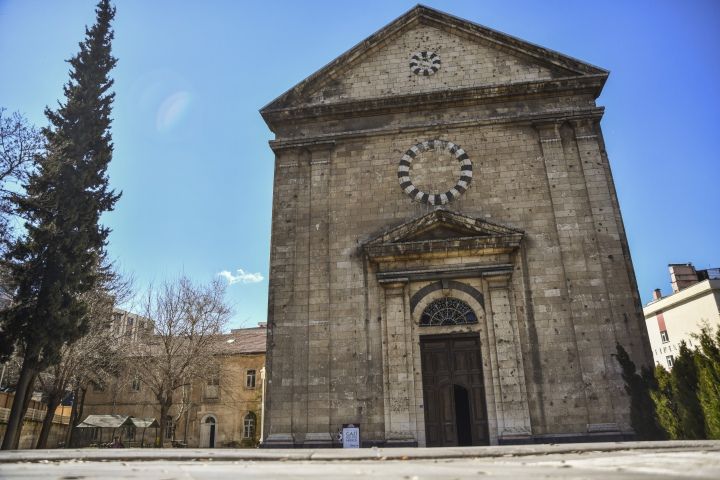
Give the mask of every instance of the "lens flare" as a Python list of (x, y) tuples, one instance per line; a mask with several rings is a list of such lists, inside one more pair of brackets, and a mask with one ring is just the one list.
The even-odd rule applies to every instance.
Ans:
[(167, 132), (177, 125), (184, 116), (190, 103), (190, 93), (186, 91), (179, 91), (170, 95), (163, 101), (158, 109), (156, 117), (156, 127), (159, 132)]

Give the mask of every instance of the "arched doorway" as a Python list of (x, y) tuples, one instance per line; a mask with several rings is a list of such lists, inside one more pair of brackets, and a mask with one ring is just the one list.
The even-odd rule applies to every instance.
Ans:
[[(489, 441), (487, 416), (480, 344), (480, 339), (478, 333), (457, 333), (441, 334), (420, 335), (420, 343), (424, 402), (424, 410), (427, 446), (445, 446), (488, 445)], [(444, 297), (429, 304), (424, 310), (420, 319), (420, 327), (442, 327), (477, 323), (476, 314), (468, 304), (455, 298)]]
[(200, 448), (215, 448), (217, 422), (216, 418), (212, 415), (208, 415), (203, 418), (200, 427)]

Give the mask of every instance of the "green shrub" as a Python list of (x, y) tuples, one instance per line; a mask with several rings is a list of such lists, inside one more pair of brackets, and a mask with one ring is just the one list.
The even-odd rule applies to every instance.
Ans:
[(720, 439), (720, 328), (715, 334), (714, 339), (710, 328), (705, 326), (698, 337), (700, 348), (695, 358), (697, 370), (697, 394), (704, 418), (705, 431), (708, 439)]
[(655, 404), (650, 394), (651, 387), (654, 382), (653, 376), (651, 371), (643, 369), (643, 375), (638, 374), (636, 367), (623, 347), (618, 343), (616, 347), (617, 352), (614, 356), (622, 368), (622, 376), (625, 382), (625, 389), (630, 398), (630, 411), (631, 425), (639, 440), (655, 440), (665, 438), (665, 433), (658, 423), (655, 411)]

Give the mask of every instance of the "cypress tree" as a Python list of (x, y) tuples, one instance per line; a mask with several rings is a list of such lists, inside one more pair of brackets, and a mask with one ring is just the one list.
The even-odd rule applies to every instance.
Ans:
[(671, 372), (674, 396), (677, 407), (680, 429), (684, 439), (705, 439), (704, 414), (697, 395), (698, 375), (696, 364), (696, 353), (690, 350), (683, 340), (680, 347), (679, 354), (675, 361)]
[(707, 438), (712, 439), (720, 439), (720, 328), (716, 333), (714, 339), (708, 326), (701, 330), (699, 337), (700, 351), (697, 357), (698, 383), (698, 396), (704, 415)]
[(638, 374), (636, 367), (623, 347), (618, 343), (616, 347), (617, 352), (614, 356), (622, 368), (622, 377), (625, 382), (625, 389), (630, 398), (630, 416), (631, 424), (639, 440), (652, 440), (664, 438), (664, 433), (658, 424), (653, 401), (650, 395), (650, 389), (653, 382), (652, 375), (649, 370), (643, 369), (643, 375)]
[(64, 88), (65, 102), (59, 104), (57, 110), (46, 109), (45, 114), (51, 124), (42, 131), (47, 140), (47, 151), (37, 162), (37, 171), (30, 176), (26, 185), (26, 196), (18, 200), (17, 208), (26, 221), (27, 234), (13, 244), (4, 260), (10, 272), (14, 296), (12, 305), (0, 317), (5, 342), (19, 348), (24, 360), (3, 444), (2, 449), (17, 448), (23, 416), (38, 372), (56, 362), (62, 345), (74, 342), (87, 331), (87, 310), (81, 299), (82, 294), (93, 289), (98, 279), (98, 266), (110, 230), (99, 224), (101, 214), (112, 209), (120, 195), (109, 189), (106, 171), (113, 152), (110, 131), (113, 81), (108, 74), (117, 61), (111, 54), (112, 31), (110, 24), (116, 12), (108, 0), (100, 0), (96, 9), (96, 23), (86, 31), (78, 53), (70, 59), (70, 79)]
[(650, 391), (654, 403), (659, 425), (666, 433), (668, 438), (673, 440), (682, 438), (678, 418), (677, 406), (674, 397), (672, 385), (672, 376), (662, 365), (657, 365), (654, 372), (657, 388)]

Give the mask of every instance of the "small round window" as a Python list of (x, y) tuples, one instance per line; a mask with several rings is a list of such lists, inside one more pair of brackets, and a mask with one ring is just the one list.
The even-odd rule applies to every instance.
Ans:
[(467, 324), (473, 324), (478, 322), (477, 317), (471, 307), (464, 302), (460, 300), (452, 298), (442, 298), (432, 302), (426, 307), (421, 316), (420, 323), (421, 326), (461, 325)]

